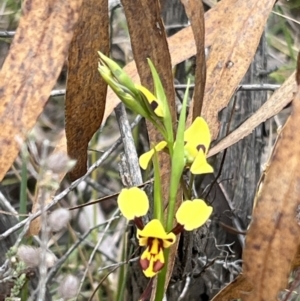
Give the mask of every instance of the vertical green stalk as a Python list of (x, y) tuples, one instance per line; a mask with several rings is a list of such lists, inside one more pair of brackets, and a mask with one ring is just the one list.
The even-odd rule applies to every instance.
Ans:
[[(176, 200), (178, 188), (184, 167), (185, 163), (184, 156), (184, 137), (186, 114), (186, 108), (187, 104), (190, 81), (188, 78), (187, 88), (184, 96), (182, 109), (180, 115), (179, 122), (177, 130), (176, 141), (171, 159), (171, 168), (170, 191), (167, 220), (166, 227), (166, 231), (169, 232), (172, 230), (173, 226), (175, 211)], [(165, 265), (161, 272), (158, 275), (156, 294), (155, 300), (159, 301), (163, 300), (166, 276), (168, 265), (169, 253), (169, 249), (164, 251), (165, 261)]]
[(164, 290), (166, 277), (167, 272), (169, 255), (169, 249), (167, 249), (165, 250), (164, 251), (165, 265), (163, 269), (159, 272), (157, 280), (157, 285), (156, 290), (155, 301), (158, 301), (163, 300), (164, 294), (165, 288)]
[[(118, 284), (116, 300), (119, 301), (125, 300), (124, 299), (125, 287), (126, 283), (127, 273), (127, 265), (121, 265), (120, 270), (119, 268)], [(126, 259), (127, 249), (127, 236), (125, 232), (123, 240), (122, 255), (122, 259), (123, 263)], [(131, 244), (129, 254), (132, 254), (133, 250), (133, 246)]]

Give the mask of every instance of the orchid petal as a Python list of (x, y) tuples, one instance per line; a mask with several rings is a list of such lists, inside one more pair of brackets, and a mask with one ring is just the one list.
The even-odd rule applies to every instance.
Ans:
[(162, 150), (166, 147), (167, 143), (166, 141), (161, 141), (153, 148), (152, 148), (147, 152), (141, 155), (139, 159), (139, 163), (142, 169), (146, 170), (153, 155), (154, 155), (155, 151), (158, 152)]
[(157, 253), (153, 254), (151, 253), (151, 249), (150, 251), (148, 247), (142, 254), (140, 260), (140, 264), (142, 268), (143, 272), (146, 277), (153, 277), (163, 268), (165, 261), (163, 251), (162, 249), (159, 249)]
[(197, 155), (197, 156), (191, 166), (190, 170), (192, 174), (202, 174), (213, 173), (213, 167), (207, 163), (207, 160), (205, 155), (203, 151), (201, 150), (200, 150)]
[(133, 188), (125, 189), (127, 188), (123, 189), (122, 190), (118, 197), (118, 205), (120, 210), (126, 219), (127, 218), (128, 220), (132, 220), (136, 217), (140, 217), (146, 215), (146, 214), (149, 209), (149, 201), (147, 196), (145, 192), (142, 190), (136, 187), (131, 187)]
[(177, 222), (182, 225), (183, 225), (185, 230), (190, 231), (200, 227), (201, 226), (207, 221), (213, 210), (213, 208), (212, 207), (207, 205), (203, 200), (199, 199), (196, 199), (192, 201), (188, 200), (183, 202), (177, 211), (176, 216)]
[(164, 117), (163, 105), (162, 104), (148, 89), (143, 86), (136, 84), (135, 87), (142, 92), (145, 97), (150, 105), (152, 107), (155, 114), (160, 117)]
[(138, 230), (138, 237), (139, 239), (143, 239), (145, 237), (150, 237), (160, 239), (164, 241), (165, 239), (167, 247), (173, 244), (176, 240), (176, 236), (172, 233), (166, 233), (166, 232), (161, 222), (157, 219), (153, 219), (145, 226), (143, 230)]
[(191, 126), (185, 131), (184, 136), (184, 141), (189, 142), (197, 146), (198, 145), (203, 145), (205, 148), (205, 154), (207, 154), (211, 140), (210, 130), (209, 129), (208, 125), (205, 120), (201, 117), (197, 117), (193, 122)]

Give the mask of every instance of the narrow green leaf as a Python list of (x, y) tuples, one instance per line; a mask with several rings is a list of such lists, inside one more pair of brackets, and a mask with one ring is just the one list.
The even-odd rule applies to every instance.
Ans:
[[(117, 291), (116, 292), (116, 296), (115, 300), (120, 301), (124, 300), (125, 290), (126, 283), (127, 277), (127, 267), (126, 265), (122, 265), (119, 270), (118, 283)], [(124, 235), (122, 243), (122, 252), (121, 259), (123, 262), (127, 260), (127, 237), (128, 236)], [(133, 246), (131, 244), (129, 254), (132, 254), (133, 250)]]
[[(154, 93), (160, 105), (162, 105), (162, 109), (164, 113), (163, 122), (167, 132), (167, 142), (169, 146), (173, 145), (174, 139), (173, 132), (172, 119), (171, 115), (168, 101), (165, 94), (164, 89), (161, 82), (158, 74), (151, 60), (149, 59), (148, 58), (148, 63), (150, 67), (153, 80), (154, 84)], [(170, 149), (170, 152), (172, 152), (172, 149)]]
[(166, 230), (171, 231), (173, 226), (173, 222), (175, 211), (176, 197), (178, 188), (184, 167), (185, 163), (184, 156), (184, 136), (186, 117), (186, 110), (188, 98), (189, 91), (190, 79), (188, 79), (187, 87), (184, 96), (182, 109), (180, 115), (177, 131), (176, 140), (174, 147), (173, 154), (171, 160), (171, 169), (170, 196), (169, 201), (167, 221), (167, 225)]

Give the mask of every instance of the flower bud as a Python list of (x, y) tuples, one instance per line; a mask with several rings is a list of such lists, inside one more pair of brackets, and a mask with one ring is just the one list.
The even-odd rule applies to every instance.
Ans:
[(62, 281), (58, 289), (58, 292), (61, 298), (65, 300), (67, 300), (75, 297), (79, 286), (79, 281), (76, 276), (71, 275), (67, 275)]
[(28, 268), (33, 268), (38, 267), (38, 266), (40, 262), (40, 249), (38, 248), (33, 247), (24, 245), (22, 245), (18, 248), (17, 255), (20, 260), (24, 262)]
[(115, 78), (117, 82), (126, 87), (136, 96), (138, 92), (132, 80), (131, 79), (123, 69), (115, 62), (100, 52), (98, 52), (98, 53), (100, 57), (100, 64), (98, 65), (106, 65), (107, 67)]
[(75, 160), (71, 160), (66, 153), (62, 152), (54, 152), (56, 153), (52, 153), (47, 160), (47, 166), (53, 173), (58, 174), (62, 172), (66, 172), (71, 169), (75, 165), (76, 161)]
[(70, 211), (67, 209), (63, 208), (59, 208), (50, 213), (50, 214), (48, 217), (48, 224), (52, 231), (54, 232), (58, 232), (67, 227), (67, 223), (70, 221), (71, 215)]

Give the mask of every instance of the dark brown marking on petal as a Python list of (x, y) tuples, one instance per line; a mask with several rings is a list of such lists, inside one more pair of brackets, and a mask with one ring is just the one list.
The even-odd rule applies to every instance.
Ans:
[(149, 266), (150, 261), (149, 260), (145, 258), (146, 259), (140, 259), (140, 265), (142, 269), (142, 270), (146, 270)]
[(158, 106), (158, 104), (154, 99), (151, 103), (150, 101), (150, 105), (153, 111), (155, 111), (155, 110)]
[(154, 238), (153, 237), (149, 237), (147, 241), (148, 250), (151, 250), (152, 248), (152, 246)]
[(196, 148), (198, 152), (201, 150), (203, 150), (204, 153), (206, 153), (206, 149), (204, 145), (203, 144), (199, 144)]
[(158, 272), (164, 267), (164, 263), (163, 263), (158, 260), (158, 261), (155, 262), (153, 266), (153, 272), (157, 273)]

